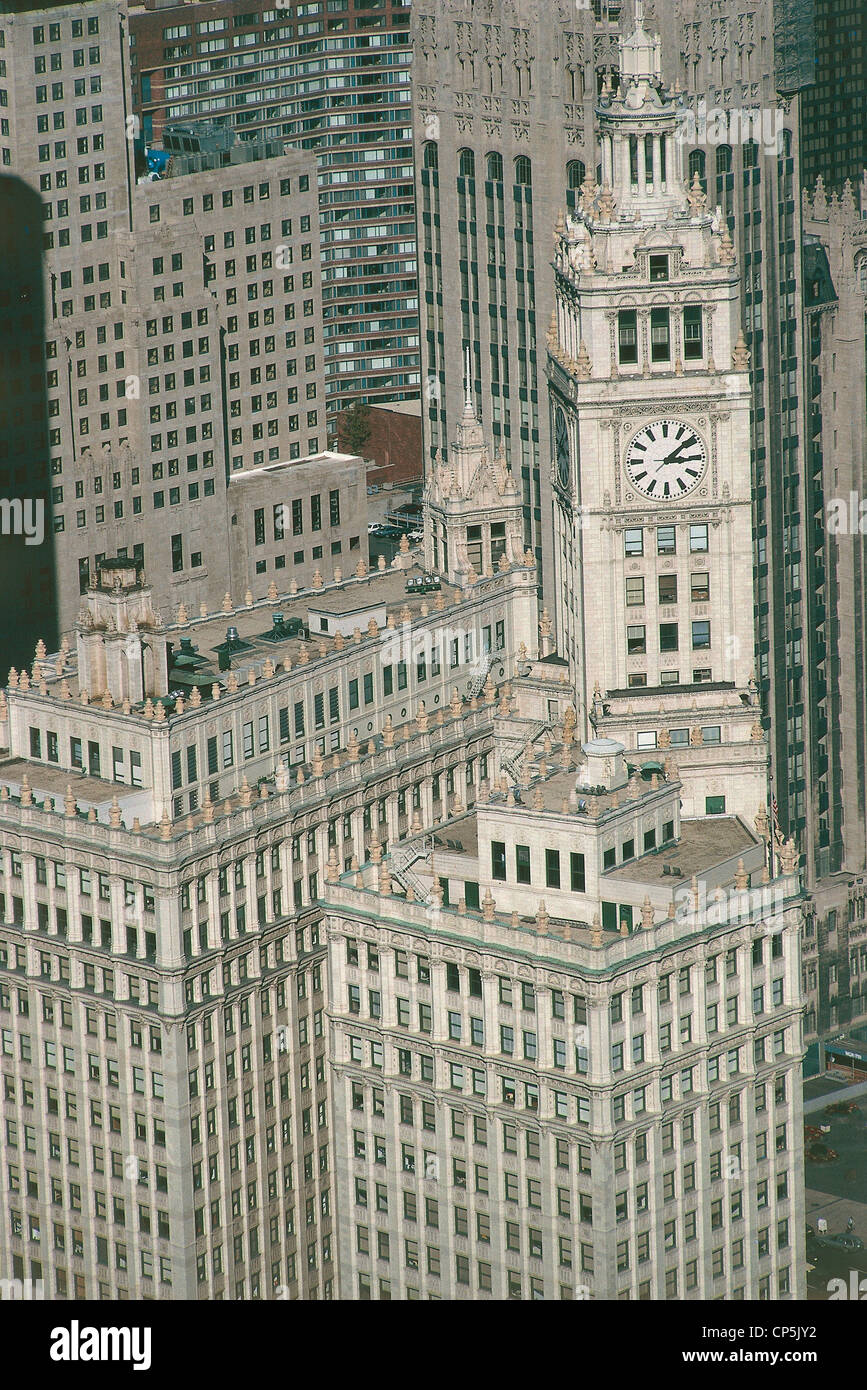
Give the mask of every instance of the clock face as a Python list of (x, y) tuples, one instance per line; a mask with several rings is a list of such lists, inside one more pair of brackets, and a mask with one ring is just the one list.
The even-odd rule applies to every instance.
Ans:
[(570, 466), (570, 453), (568, 429), (565, 413), (558, 407), (555, 413), (555, 440), (557, 475), (558, 480), (563, 489), (569, 485)]
[(662, 419), (645, 425), (632, 439), (626, 451), (626, 470), (630, 483), (638, 492), (654, 501), (664, 501), (681, 498), (698, 486), (704, 476), (707, 465), (707, 452), (704, 442), (693, 427), (677, 419)]

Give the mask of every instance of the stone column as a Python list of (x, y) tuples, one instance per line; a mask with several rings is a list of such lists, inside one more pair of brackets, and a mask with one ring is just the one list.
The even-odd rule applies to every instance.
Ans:
[(662, 190), (663, 185), (662, 174), (662, 142), (665, 136), (651, 136), (652, 143), (654, 192), (658, 195)]

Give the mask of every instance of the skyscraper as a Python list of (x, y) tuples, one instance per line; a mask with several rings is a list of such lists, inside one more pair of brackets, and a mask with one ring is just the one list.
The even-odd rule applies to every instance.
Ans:
[(323, 333), (329, 418), (355, 398), (397, 400), (419, 395), (418, 330), (409, 74), (409, 6), (406, 0), (321, 0), (312, 4), (293, 0), (277, 7), (255, 0), (203, 0), (166, 6), (148, 1), (130, 6), (132, 108), (139, 118), (142, 144), (160, 143), (166, 121), (206, 121), (234, 129), (244, 140), (259, 136), (315, 151), (319, 174), (319, 217), (323, 287)]
[(587, 177), (576, 212), (558, 236), (555, 251), (555, 316), (549, 337), (550, 404), (556, 448), (553, 530), (560, 655), (568, 659), (582, 735), (615, 737), (633, 751), (672, 748), (679, 761), (685, 813), (692, 815), (735, 811), (749, 821), (767, 801), (767, 754), (754, 678), (754, 625), (748, 355), (740, 329), (739, 266), (726, 224), (710, 210), (696, 174), (691, 189), (685, 185), (680, 131), (683, 103), (661, 83), (660, 40), (639, 26), (620, 44), (619, 88), (604, 88), (597, 107), (603, 183)]
[[(3, 16), (0, 26), (7, 66), (0, 144), (3, 161), (42, 203), (41, 245), (44, 261), (43, 374), (48, 443), (41, 463), (50, 474), (50, 532), (43, 542), (56, 570), (56, 623), (68, 633), (98, 558), (124, 550), (154, 573), (158, 604), (216, 602), (229, 586), (227, 490), (229, 477), (241, 468), (318, 454), (326, 442), (315, 163), (310, 155), (257, 141), (210, 151), (204, 139), (174, 159), (169, 178), (134, 182), (131, 131), (109, 104), (108, 93), (128, 94), (127, 49), (123, 7), (108, 0)], [(4, 653), (8, 663), (29, 660), (34, 643), (28, 637), (26, 648)]]
[(618, 6), (580, 7), (563, 4), (541, 7), (528, 0), (496, 0), (483, 8), (466, 1), (445, 7), (437, 0), (423, 0), (413, 7), (413, 87), (420, 283), (424, 450), (428, 460), (447, 455), (463, 405), (463, 362), (469, 349), (473, 390), (488, 436), (509, 462), (521, 491), (526, 541), (533, 551), (547, 597), (553, 594), (552, 556), (549, 536), (551, 447), (544, 397), (544, 339), (553, 305), (549, 242), (559, 210), (573, 203), (588, 168), (596, 169), (592, 108), (606, 71), (616, 67)]
[[(63, 666), (12, 682), (0, 701), (0, 1032), (8, 1216), (0, 1225), (0, 1271), (41, 1282), (50, 1298), (790, 1299), (804, 1296), (799, 954), (800, 886), (791, 846), (766, 882), (764, 844), (739, 816), (681, 816), (682, 784), (673, 761), (627, 764), (616, 740), (576, 741), (570, 687), (538, 621), (534, 570), (504, 553), (493, 576), (459, 570), (434, 597), (416, 592), (407, 555), (394, 571), (321, 586), (276, 599), (169, 625), (159, 620), (139, 565), (120, 559), (102, 566)], [(496, 464), (463, 498), (460, 526), (484, 525)], [(456, 452), (460, 474), (488, 448), (469, 411)], [(178, 671), (199, 673), (188, 700), (170, 693)], [(479, 658), (492, 658), (481, 689)]]
[(812, 0), (815, 19), (814, 65), (811, 85), (804, 87), (800, 101), (801, 184), (811, 189), (820, 176), (828, 186), (840, 190), (847, 179), (856, 185), (867, 167), (867, 99), (865, 77), (867, 58), (867, 13), (860, 0)]

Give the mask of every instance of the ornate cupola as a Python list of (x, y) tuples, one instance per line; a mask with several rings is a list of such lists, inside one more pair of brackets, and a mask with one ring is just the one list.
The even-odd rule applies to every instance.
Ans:
[(470, 367), (468, 353), (465, 371), (465, 403), (447, 464), (438, 454), (428, 476), (425, 494), (425, 566), (444, 575), (451, 583), (466, 585), (478, 577), (523, 561), (523, 523), (521, 497), (509, 465), (499, 453), (491, 458), (472, 398)]
[(636, 5), (636, 29), (620, 44), (620, 86), (615, 92), (606, 84), (596, 110), (602, 161), (603, 190), (609, 189), (620, 216), (647, 220), (682, 207), (684, 198), (682, 144), (678, 138), (683, 99), (666, 90), (663, 85), (659, 36), (650, 36), (643, 27), (642, 4)]

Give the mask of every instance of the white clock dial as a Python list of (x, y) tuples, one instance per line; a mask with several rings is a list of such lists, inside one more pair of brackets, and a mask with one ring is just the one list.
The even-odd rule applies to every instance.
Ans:
[(654, 501), (663, 502), (683, 497), (701, 483), (707, 467), (707, 453), (705, 445), (697, 431), (691, 426), (677, 419), (661, 419), (645, 425), (633, 438), (626, 451), (626, 472), (632, 486), (643, 495)]

